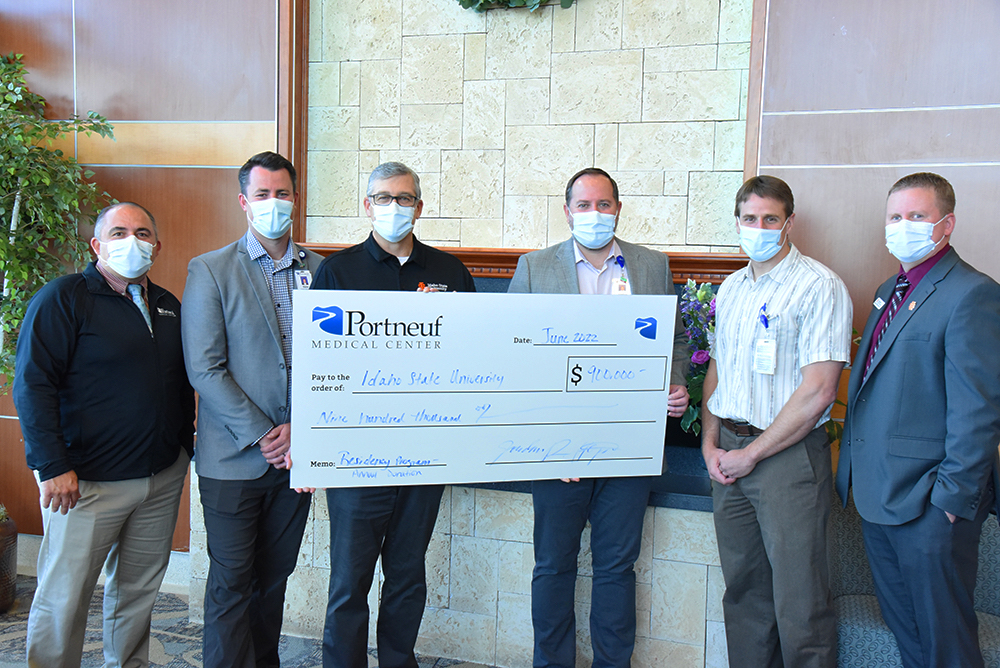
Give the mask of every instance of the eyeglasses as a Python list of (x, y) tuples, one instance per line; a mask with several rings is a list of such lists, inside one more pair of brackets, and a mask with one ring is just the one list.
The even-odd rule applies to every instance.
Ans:
[(414, 206), (419, 199), (411, 194), (403, 194), (395, 196), (385, 193), (379, 193), (367, 196), (374, 204), (382, 206), (390, 204), (394, 199), (400, 206), (407, 207)]

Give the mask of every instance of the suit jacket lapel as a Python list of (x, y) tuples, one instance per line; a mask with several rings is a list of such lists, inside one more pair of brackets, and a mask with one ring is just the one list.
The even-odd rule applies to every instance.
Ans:
[(580, 293), (576, 267), (576, 259), (573, 246), (574, 240), (571, 238), (561, 244), (557, 252), (558, 261), (555, 278), (561, 285), (556, 286), (556, 293), (567, 294), (578, 294)]
[(237, 254), (240, 264), (257, 299), (265, 320), (269, 327), (276, 345), (281, 349), (281, 340), (279, 326), (269, 290), (261, 269), (259, 263), (251, 259), (247, 251), (245, 239), (241, 238), (237, 246)]

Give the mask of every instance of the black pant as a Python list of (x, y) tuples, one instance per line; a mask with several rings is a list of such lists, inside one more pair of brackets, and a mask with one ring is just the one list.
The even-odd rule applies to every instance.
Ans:
[(297, 493), (289, 487), (289, 472), (270, 467), (265, 475), (255, 480), (222, 480), (200, 477), (199, 486), (204, 513), (210, 563), (205, 596), (203, 665), (207, 668), (275, 668), (279, 667), (278, 646), (281, 629), (286, 583), (295, 566), (310, 506), (311, 495)]
[(413, 650), (426, 602), (425, 555), (436, 520), (444, 487), (421, 486), (327, 489), (327, 498), (331, 523), (331, 572), (327, 613), (323, 641), (323, 668), (367, 668), (368, 598), (377, 561), (381, 555), (384, 580), (382, 587), (377, 624), (377, 648), (380, 668), (418, 668)]

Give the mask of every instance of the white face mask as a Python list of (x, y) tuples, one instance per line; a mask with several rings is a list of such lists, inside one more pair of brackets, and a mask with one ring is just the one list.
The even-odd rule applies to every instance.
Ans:
[(141, 240), (134, 236), (130, 236), (122, 239), (116, 239), (100, 243), (107, 248), (107, 257), (101, 260), (116, 273), (124, 278), (131, 279), (140, 277), (147, 273), (153, 263), (152, 257), (154, 245)]
[(902, 263), (911, 263), (922, 259), (931, 254), (944, 238), (935, 243), (932, 239), (934, 227), (942, 222), (947, 216), (935, 223), (905, 220), (885, 225), (886, 245), (890, 253)]
[(600, 249), (608, 245), (612, 240), (614, 236), (616, 220), (616, 215), (603, 213), (596, 211), (587, 211), (585, 212), (577, 212), (572, 214), (572, 235), (579, 244), (587, 249), (594, 250)]
[(757, 262), (764, 262), (775, 256), (781, 249), (783, 245), (781, 240), (782, 234), (787, 224), (787, 219), (780, 229), (776, 230), (764, 229), (764, 228), (739, 225), (740, 244), (750, 259)]
[(396, 243), (403, 239), (413, 228), (413, 220), (415, 212), (415, 207), (403, 207), (393, 200), (390, 204), (382, 205), (371, 204), (373, 215), (373, 227), (380, 236), (390, 243)]
[(288, 232), (292, 225), (291, 214), (294, 202), (273, 198), (273, 199), (248, 201), (250, 212), (254, 215), (250, 221), (254, 228), (263, 236), (269, 239), (278, 239)]

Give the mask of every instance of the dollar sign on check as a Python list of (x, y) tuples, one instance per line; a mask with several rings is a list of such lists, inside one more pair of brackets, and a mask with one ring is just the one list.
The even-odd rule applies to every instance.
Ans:
[(571, 372), (572, 376), (571, 381), (575, 387), (580, 382), (582, 378), (581, 373), (581, 367), (577, 364), (572, 368)]

